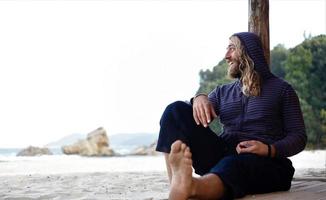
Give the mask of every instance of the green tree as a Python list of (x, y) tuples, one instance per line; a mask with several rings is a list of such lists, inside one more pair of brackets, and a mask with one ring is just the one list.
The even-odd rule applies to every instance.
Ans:
[(227, 77), (227, 70), (228, 66), (225, 60), (223, 58), (223, 60), (219, 62), (216, 66), (214, 66), (212, 70), (207, 69), (204, 71), (205, 70), (200, 70), (199, 74), (200, 78), (200, 86), (197, 93), (208, 93), (213, 90), (216, 86), (221, 85), (227, 83), (231, 81), (232, 80)]
[(325, 129), (323, 129), (323, 116), (322, 111), (326, 109), (326, 85), (324, 84), (326, 80), (325, 76), (326, 72), (326, 35), (321, 35), (319, 36), (306, 38), (303, 42), (291, 50), (285, 63), (286, 80), (291, 83), (296, 90), (299, 96), (305, 121), (308, 138), (308, 141), (313, 148), (320, 148), (326, 145), (323, 139), (326, 135)]
[(308, 77), (309, 69), (312, 64), (312, 55), (310, 51), (306, 49), (301, 46), (298, 46), (292, 50), (291, 51), (287, 59), (285, 64), (285, 68), (286, 74), (285, 79), (290, 82), (297, 91), (299, 91), (299, 96), (300, 98), (305, 100), (308, 98), (309, 92), (309, 82)]
[(326, 35), (321, 35), (311, 38), (307, 39), (301, 44), (305, 49), (309, 49), (311, 53), (313, 58), (309, 70), (309, 77), (308, 75), (309, 82), (309, 86), (310, 94), (308, 98), (308, 103), (312, 105), (315, 108), (319, 110), (326, 108), (326, 75), (325, 77), (326, 71)]
[(285, 77), (285, 60), (287, 59), (289, 51), (281, 44), (276, 45), (271, 52), (271, 71), (276, 75), (284, 79)]

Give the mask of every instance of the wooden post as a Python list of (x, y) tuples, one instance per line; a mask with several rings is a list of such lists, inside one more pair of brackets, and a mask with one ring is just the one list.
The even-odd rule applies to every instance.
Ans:
[(248, 0), (249, 4), (248, 9), (249, 7), (248, 31), (256, 33), (261, 39), (264, 52), (267, 63), (270, 65), (270, 50), (269, 29), (269, 0)]

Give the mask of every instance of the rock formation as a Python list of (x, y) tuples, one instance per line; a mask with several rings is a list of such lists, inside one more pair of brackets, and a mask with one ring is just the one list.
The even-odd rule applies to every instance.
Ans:
[(86, 140), (80, 140), (75, 143), (75, 144), (64, 146), (62, 146), (62, 149), (63, 153), (68, 154), (78, 154), (82, 156), (112, 156), (114, 155), (114, 151), (110, 148), (109, 147), (109, 140), (107, 136), (106, 131), (101, 127), (93, 131), (88, 134)]
[(157, 145), (157, 141), (156, 141), (151, 144), (152, 145), (147, 146), (143, 146), (139, 147), (132, 151), (131, 155), (155, 155), (159, 154), (159, 152), (155, 151), (155, 149)]
[(31, 146), (30, 146), (26, 148), (21, 150), (18, 154), (17, 152), (17, 156), (35, 156), (48, 155), (52, 155), (52, 152), (47, 148), (43, 148)]

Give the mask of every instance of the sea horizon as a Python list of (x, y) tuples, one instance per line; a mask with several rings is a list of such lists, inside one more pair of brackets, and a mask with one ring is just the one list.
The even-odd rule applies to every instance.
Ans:
[[(127, 155), (129, 154), (138, 147), (140, 147), (137, 145), (111, 145), (110, 148), (112, 148), (117, 155)], [(22, 147), (12, 147), (6, 148), (0, 147), (0, 156), (17, 156), (18, 153), (23, 150), (29, 147), (34, 145), (28, 145), (30, 146)], [(53, 155), (64, 155), (63, 151), (62, 153), (62, 148), (58, 146), (59, 147), (45, 147), (47, 146), (41, 148), (48, 148), (52, 154)]]

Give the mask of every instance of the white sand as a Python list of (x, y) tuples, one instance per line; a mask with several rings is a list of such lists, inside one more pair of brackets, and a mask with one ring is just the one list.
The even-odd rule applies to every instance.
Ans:
[[(60, 156), (22, 157), (0, 157), (0, 199), (14, 200), (37, 199), (47, 199), (92, 200), (90, 199), (142, 200), (167, 199), (169, 186), (165, 169), (164, 156), (136, 156), (122, 157), (100, 158), (87, 158), (76, 156), (68, 156), (62, 155)], [(326, 178), (326, 151), (305, 151), (291, 158), (296, 169), (295, 178), (317, 176), (317, 177)]]
[(120, 200), (124, 199), (133, 200), (153, 200), (166, 199), (168, 195), (168, 182), (166, 172), (117, 172), (113, 173), (77, 173), (67, 174), (45, 175), (27, 175), (5, 176), (1, 176), (0, 187), (0, 199), (16, 200), (21, 199), (41, 199), (84, 200), (88, 199), (91, 200), (101, 199)]
[(97, 157), (86, 157), (61, 155), (61, 156), (21, 157), (4, 157), (0, 158), (0, 199), (16, 200), (35, 199), (81, 200), (106, 199), (112, 199), (121, 200), (126, 199), (135, 200), (166, 199), (168, 195), (168, 188), (169, 190), (167, 175), (165, 171), (164, 156), (140, 156), (96, 158)]

